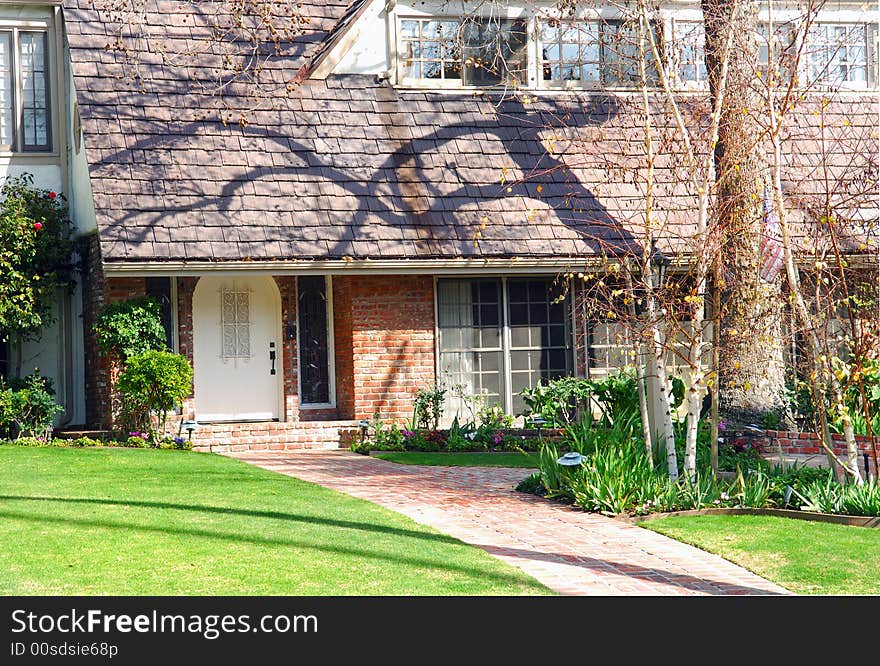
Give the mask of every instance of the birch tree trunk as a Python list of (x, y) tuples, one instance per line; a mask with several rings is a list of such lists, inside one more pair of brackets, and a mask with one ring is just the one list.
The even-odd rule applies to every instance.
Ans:
[(705, 30), (705, 50), (711, 97), (717, 99), (728, 29), (732, 29), (736, 40), (729, 57), (725, 97), (721, 109), (718, 137), (714, 152), (717, 223), (723, 231), (722, 260), (722, 299), (719, 364), (719, 405), (723, 415), (735, 426), (758, 422), (769, 412), (781, 417), (785, 416), (782, 317), (783, 306), (779, 279), (768, 285), (759, 280), (761, 225), (761, 164), (754, 140), (761, 133), (752, 115), (759, 107), (752, 81), (758, 60), (757, 42), (753, 37), (757, 27), (757, 3), (744, 3), (741, 11), (736, 11), (738, 0), (701, 0)]

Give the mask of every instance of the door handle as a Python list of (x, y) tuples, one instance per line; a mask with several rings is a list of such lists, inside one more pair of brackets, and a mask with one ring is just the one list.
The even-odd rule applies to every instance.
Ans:
[(269, 360), (271, 361), (271, 365), (270, 374), (275, 375), (276, 374), (275, 363), (276, 359), (275, 342), (269, 342)]

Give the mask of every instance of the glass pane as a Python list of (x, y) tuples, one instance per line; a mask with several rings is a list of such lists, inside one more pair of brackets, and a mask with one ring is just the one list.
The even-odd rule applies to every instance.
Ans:
[(326, 278), (322, 276), (306, 276), (297, 278), (298, 298), (299, 356), (299, 366), (302, 392), (301, 404), (330, 403), (330, 385), (328, 338), (329, 338), (326, 293)]
[(12, 72), (12, 34), (8, 32), (0, 32), (0, 145), (11, 146), (13, 139), (13, 102), (12, 87), (13, 83)]
[(417, 38), (419, 34), (418, 29), (418, 22), (414, 20), (403, 20), (401, 23), (401, 37), (407, 39), (413, 39)]
[(23, 127), (22, 128), (22, 141), (24, 150), (49, 150), (49, 89), (47, 79), (46, 59), (47, 37), (45, 32), (27, 32), (21, 31), (19, 35)]

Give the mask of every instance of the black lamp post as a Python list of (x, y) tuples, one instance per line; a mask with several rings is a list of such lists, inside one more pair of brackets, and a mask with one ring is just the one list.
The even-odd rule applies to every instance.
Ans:
[(656, 246), (656, 241), (652, 241), (651, 248), (651, 256), (650, 260), (652, 276), (653, 287), (659, 289), (665, 285), (669, 267), (671, 263), (670, 259)]
[[(650, 283), (652, 289), (658, 289), (663, 287), (666, 281), (669, 267), (671, 263), (670, 259), (657, 247), (656, 241), (651, 240), (651, 253), (649, 263), (650, 277)], [(634, 287), (633, 295), (635, 303), (635, 315), (642, 316), (646, 311), (646, 300), (648, 296), (647, 291), (642, 283)]]

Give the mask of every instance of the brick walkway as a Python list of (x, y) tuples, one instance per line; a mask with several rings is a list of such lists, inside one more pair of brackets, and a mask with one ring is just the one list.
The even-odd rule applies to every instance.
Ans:
[(786, 590), (721, 558), (644, 529), (595, 514), (590, 514), (512, 490), (516, 483), (528, 474), (528, 469), (406, 466), (338, 450), (294, 452), (241, 452), (228, 455), (271, 470), (294, 476), (383, 506), (482, 549), (529, 574), (557, 592), (574, 595), (643, 595), (788, 594)]

